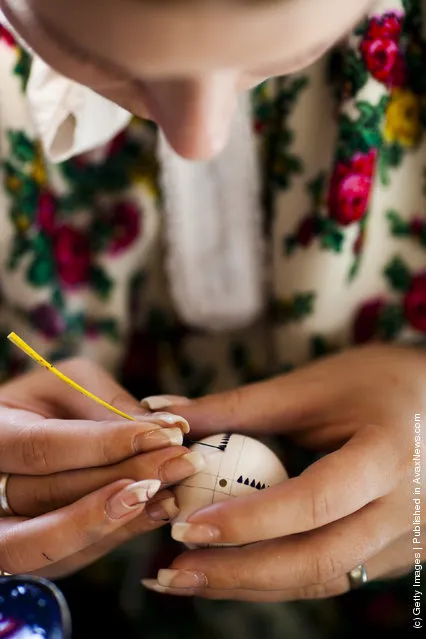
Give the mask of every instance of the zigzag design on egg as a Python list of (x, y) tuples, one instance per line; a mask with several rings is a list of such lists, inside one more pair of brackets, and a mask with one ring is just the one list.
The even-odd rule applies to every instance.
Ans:
[(254, 479), (250, 481), (250, 479), (249, 478), (245, 478), (242, 476), (240, 476), (237, 481), (237, 483), (243, 484), (249, 486), (258, 490), (262, 490), (270, 486), (266, 486), (264, 483), (262, 484)]

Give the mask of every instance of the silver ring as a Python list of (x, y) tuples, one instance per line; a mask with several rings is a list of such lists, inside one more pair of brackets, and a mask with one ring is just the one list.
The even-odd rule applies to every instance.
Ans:
[(8, 502), (7, 495), (7, 485), (9, 477), (9, 474), (3, 472), (0, 476), (0, 517), (11, 516), (15, 515)]
[(362, 565), (358, 565), (348, 573), (349, 584), (351, 589), (357, 589), (364, 585), (368, 580), (368, 576), (365, 567)]

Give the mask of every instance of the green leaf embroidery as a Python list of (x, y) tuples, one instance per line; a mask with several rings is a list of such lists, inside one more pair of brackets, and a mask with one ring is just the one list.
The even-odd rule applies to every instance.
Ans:
[(392, 235), (399, 237), (410, 236), (410, 224), (403, 220), (395, 210), (391, 210), (386, 213), (386, 217), (390, 224), (390, 228)]
[(319, 221), (319, 231), (321, 238), (321, 244), (323, 248), (332, 250), (337, 253), (341, 252), (344, 240), (344, 234), (335, 221), (329, 218), (324, 218)]
[(7, 135), (10, 144), (12, 157), (20, 163), (29, 163), (34, 161), (37, 157), (36, 146), (34, 142), (30, 140), (26, 133), (19, 131), (15, 131), (9, 130)]
[(275, 300), (272, 305), (272, 313), (277, 322), (284, 323), (298, 321), (310, 315), (314, 312), (314, 307), (316, 296), (316, 294), (312, 292), (296, 294), (292, 299), (286, 300)]
[(36, 287), (42, 287), (51, 283), (55, 276), (55, 268), (52, 259), (39, 256), (36, 256), (34, 260), (30, 264), (27, 271), (27, 278), (29, 283)]
[(18, 59), (16, 64), (14, 68), (14, 74), (20, 78), (22, 91), (25, 92), (29, 78), (31, 69), (32, 61), (31, 55), (24, 49), (20, 47), (18, 49)]
[(103, 335), (107, 336), (114, 341), (118, 341), (120, 338), (120, 334), (119, 329), (117, 323), (115, 319), (103, 319), (98, 322), (98, 329)]
[(99, 297), (105, 300), (108, 299), (114, 285), (113, 281), (101, 267), (93, 266), (91, 270), (90, 280), (92, 287), (97, 293)]
[(105, 220), (101, 216), (97, 216), (93, 221), (90, 231), (91, 242), (91, 246), (94, 252), (101, 252), (106, 250), (111, 242), (111, 238), (113, 230), (111, 225), (107, 224)]
[(81, 312), (72, 315), (68, 315), (66, 319), (67, 323), (67, 329), (68, 333), (73, 334), (79, 336), (83, 336), (85, 332), (85, 328), (86, 324), (84, 314)]
[(395, 257), (385, 269), (384, 274), (393, 288), (397, 291), (404, 292), (408, 290), (411, 284), (411, 273), (403, 261), (400, 257)]

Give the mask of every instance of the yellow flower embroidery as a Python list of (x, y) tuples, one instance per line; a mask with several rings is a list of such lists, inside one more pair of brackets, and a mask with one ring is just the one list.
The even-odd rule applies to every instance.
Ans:
[(16, 224), (17, 228), (21, 231), (27, 231), (30, 226), (30, 222), (28, 218), (24, 215), (22, 213), (16, 220)]
[(392, 143), (398, 143), (407, 147), (414, 147), (419, 141), (422, 133), (420, 100), (412, 91), (405, 89), (394, 89), (392, 93), (387, 109), (384, 131), (384, 137), (387, 142)]
[(152, 199), (157, 199), (159, 195), (157, 185), (154, 178), (148, 175), (135, 170), (131, 172), (130, 177), (132, 184), (142, 187), (148, 194)]
[(32, 169), (32, 176), (35, 181), (41, 186), (46, 185), (47, 178), (45, 166), (41, 158), (37, 157), (33, 164)]
[(10, 177), (6, 179), (6, 187), (9, 191), (16, 192), (18, 191), (21, 185), (21, 184), (20, 180), (16, 177)]

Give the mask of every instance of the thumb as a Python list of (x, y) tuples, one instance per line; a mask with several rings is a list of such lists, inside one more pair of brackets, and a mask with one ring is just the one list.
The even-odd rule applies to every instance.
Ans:
[(201, 435), (217, 432), (266, 432), (273, 433), (294, 431), (303, 427), (309, 427), (317, 423), (318, 414), (324, 412), (330, 400), (320, 379), (311, 375), (306, 371), (305, 375), (298, 372), (276, 377), (266, 381), (237, 388), (227, 392), (211, 395), (192, 401), (174, 396), (150, 397), (142, 400), (142, 406), (149, 410), (166, 410), (180, 415), (188, 421), (192, 432)]

